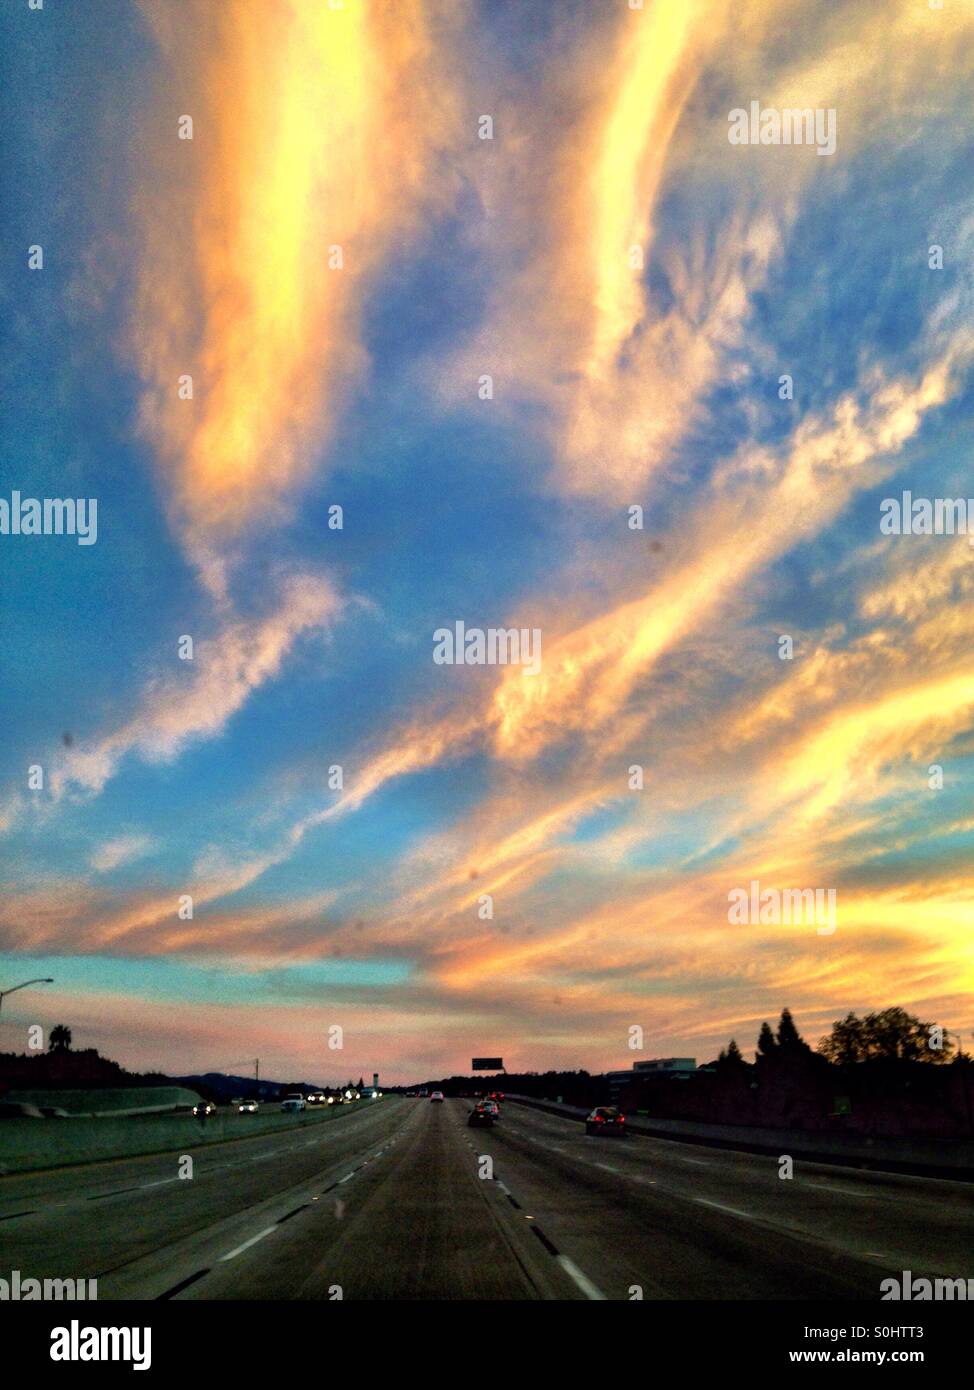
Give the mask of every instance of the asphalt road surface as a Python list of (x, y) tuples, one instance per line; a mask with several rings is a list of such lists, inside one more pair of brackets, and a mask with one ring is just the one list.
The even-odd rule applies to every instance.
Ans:
[(346, 1299), (359, 1300), (632, 1299), (879, 1299), (881, 1279), (910, 1269), (915, 1277), (974, 1278), (974, 1190), (967, 1184), (796, 1162), (793, 1179), (781, 1179), (777, 1159), (641, 1137), (586, 1137), (581, 1123), (508, 1102), (492, 1131), (467, 1127), (469, 1103), (388, 1096), (325, 1124), (204, 1147), (193, 1153), (193, 1177), (180, 1179), (177, 1153), (0, 1178), (0, 1277), (97, 1278), (99, 1299)]

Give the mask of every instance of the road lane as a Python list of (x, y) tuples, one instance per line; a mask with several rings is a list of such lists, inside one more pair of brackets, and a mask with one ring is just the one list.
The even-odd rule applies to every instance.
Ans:
[(245, 1239), (262, 1213), (288, 1209), (292, 1195), (334, 1172), (337, 1177), (397, 1130), (410, 1115), (410, 1103), (399, 1097), (390, 1097), (321, 1123), (188, 1151), (194, 1163), (192, 1179), (179, 1179), (179, 1152), (1, 1178), (0, 1185), (0, 1223), (0, 1269), (19, 1268), (24, 1276), (98, 1278), (100, 1297), (155, 1297), (197, 1268), (213, 1245), (239, 1234)]
[(518, 1217), (497, 1185), (478, 1176), (477, 1146), (469, 1141), (454, 1105), (418, 1101), (408, 1121), (392, 1141), (340, 1187), (324, 1193), (266, 1239), (260, 1240), (238, 1257), (222, 1263), (178, 1297), (197, 1299), (243, 1299), (478, 1300), (578, 1298), (582, 1296), (573, 1280)]
[(796, 1163), (794, 1178), (782, 1180), (776, 1159), (634, 1136), (629, 1139), (587, 1138), (579, 1122), (509, 1103), (492, 1131), (467, 1127), (470, 1103), (389, 1098), (324, 1125), (201, 1149), (192, 1182), (174, 1178), (175, 1155), (1, 1180), (0, 1271), (19, 1268), (23, 1277), (98, 1277), (100, 1298), (437, 1300), (693, 1298), (879, 1299), (881, 1278), (908, 1268), (919, 1274), (969, 1277), (974, 1259), (974, 1192), (965, 1184)]
[(619, 1298), (627, 1280), (653, 1290), (651, 1297), (877, 1297), (884, 1272), (906, 1269), (954, 1277), (974, 1276), (974, 1194), (968, 1184), (853, 1170), (796, 1162), (792, 1179), (780, 1179), (777, 1159), (725, 1150), (712, 1150), (634, 1135), (624, 1140), (586, 1136), (578, 1121), (510, 1103), (486, 1145), (500, 1174), (508, 1173), (554, 1235)]

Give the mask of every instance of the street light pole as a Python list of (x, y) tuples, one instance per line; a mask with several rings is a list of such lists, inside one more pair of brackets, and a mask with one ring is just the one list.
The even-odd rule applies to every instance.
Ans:
[(958, 1052), (955, 1061), (958, 1068), (959, 1083), (962, 1089), (967, 1117), (969, 1132), (974, 1136), (974, 1113), (972, 1113), (971, 1090), (967, 1071), (970, 1061), (963, 1049), (963, 1041), (961, 1035), (945, 1028), (944, 1032), (948, 1037), (953, 1036), (957, 1038), (958, 1044)]
[(23, 982), (9, 989), (0, 991), (0, 1008), (2, 1008), (3, 998), (7, 995), (34, 984), (43, 983), (54, 983), (53, 979), (49, 977), (40, 977)]

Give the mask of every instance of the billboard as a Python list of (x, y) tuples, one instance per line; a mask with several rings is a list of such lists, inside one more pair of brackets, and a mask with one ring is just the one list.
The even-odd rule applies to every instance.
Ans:
[(472, 1067), (473, 1071), (493, 1070), (503, 1070), (503, 1063), (502, 1058), (497, 1057), (477, 1058), (472, 1058)]

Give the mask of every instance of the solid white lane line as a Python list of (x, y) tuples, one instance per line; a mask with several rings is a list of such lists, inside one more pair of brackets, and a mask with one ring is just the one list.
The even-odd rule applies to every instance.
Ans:
[(698, 1204), (749, 1220), (754, 1220), (753, 1216), (749, 1213), (725, 1204), (698, 1197), (691, 1199)]
[(595, 1301), (607, 1301), (606, 1296), (565, 1254), (561, 1254), (556, 1257), (557, 1264), (559, 1264), (588, 1299)]
[(614, 1166), (599, 1162), (595, 1162), (594, 1166), (609, 1172), (616, 1174), (618, 1174), (620, 1170)]
[(799, 1186), (815, 1188), (832, 1193), (842, 1194), (867, 1200), (875, 1200), (877, 1194), (839, 1187), (826, 1183), (811, 1182), (807, 1180), (799, 1183)]
[(221, 1261), (227, 1261), (234, 1258), (273, 1232), (277, 1226), (271, 1226), (259, 1233), (230, 1252), (221, 1257)]

